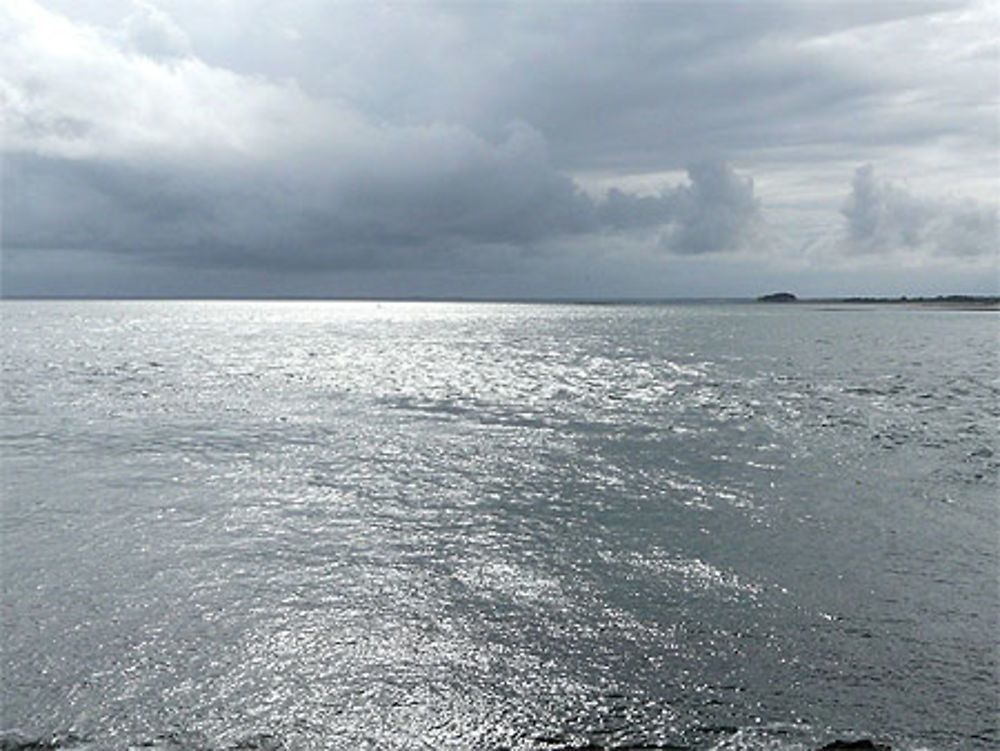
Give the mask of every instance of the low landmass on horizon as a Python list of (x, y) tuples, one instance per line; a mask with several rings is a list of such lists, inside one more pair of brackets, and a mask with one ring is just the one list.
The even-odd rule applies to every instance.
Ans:
[(955, 294), (931, 296), (910, 296), (904, 295), (897, 297), (857, 296), (830, 298), (798, 298), (794, 293), (786, 292), (764, 294), (757, 298), (757, 302), (772, 303), (835, 303), (858, 304), (903, 305), (957, 307), (973, 309), (1000, 309), (1000, 295), (981, 295)]

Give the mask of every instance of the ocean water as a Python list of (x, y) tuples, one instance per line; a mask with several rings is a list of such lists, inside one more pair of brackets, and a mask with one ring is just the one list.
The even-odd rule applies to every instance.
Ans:
[(806, 750), (839, 738), (870, 738), (898, 749), (996, 749), (998, 732), (998, 438), (1000, 371), (996, 313), (875, 306), (660, 305), (622, 306), (337, 302), (6, 302), (0, 305), (2, 328), (2, 655), (0, 659), (0, 746), (4, 749), (534, 749), (633, 748)]

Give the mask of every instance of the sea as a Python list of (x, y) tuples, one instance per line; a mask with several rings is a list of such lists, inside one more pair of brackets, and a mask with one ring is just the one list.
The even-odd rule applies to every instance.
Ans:
[(630, 304), (248, 301), (7, 301), (2, 302), (0, 746), (4, 751), (136, 749), (201, 751), (646, 749), (812, 751), (837, 739), (885, 744), (894, 751), (1000, 749), (998, 493), (1000, 406), (1000, 315), (914, 306), (724, 303)]

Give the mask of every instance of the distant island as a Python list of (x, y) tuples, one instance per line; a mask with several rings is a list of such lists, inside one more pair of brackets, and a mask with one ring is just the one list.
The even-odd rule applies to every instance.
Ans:
[(758, 297), (758, 302), (777, 303), (783, 303), (796, 302), (798, 298), (793, 293), (787, 292), (779, 292), (775, 293), (767, 294)]

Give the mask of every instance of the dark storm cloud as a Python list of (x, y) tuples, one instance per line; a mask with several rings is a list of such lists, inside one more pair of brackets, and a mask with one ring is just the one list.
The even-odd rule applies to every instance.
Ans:
[(719, 162), (700, 162), (687, 167), (688, 183), (664, 188), (655, 196), (630, 195), (616, 188), (609, 190), (597, 209), (602, 225), (619, 230), (631, 230), (650, 227), (661, 227), (660, 247), (671, 252), (688, 255), (737, 250), (747, 247), (760, 220), (761, 209), (759, 200), (755, 197), (753, 179), (736, 174), (730, 166)]
[(417, 265), (447, 256), (456, 247), (474, 248), (486, 244), (533, 244), (554, 236), (595, 230), (594, 205), (567, 176), (550, 169), (546, 161), (544, 143), (529, 128), (515, 126), (504, 141), (491, 145), (459, 129), (415, 130), (364, 134), (348, 153), (315, 154), (315, 166), (267, 161), (260, 164), (213, 164), (210, 170), (146, 161), (115, 162), (22, 155), (9, 156), (3, 191), (12, 198), (2, 206), (7, 244), (17, 247), (87, 247), (142, 257), (166, 257), (206, 266), (237, 264), (285, 269)]
[(1000, 221), (997, 208), (966, 199), (950, 201), (934, 200), (920, 197), (892, 182), (878, 179), (871, 164), (856, 169), (849, 196), (841, 212), (847, 220), (849, 247), (853, 252), (867, 254), (883, 254), (901, 250), (910, 251), (926, 250), (941, 256), (983, 256), (997, 253), (1000, 248)]
[(546, 164), (544, 145), (532, 131), (517, 126), (503, 143), (483, 148), (478, 158), (445, 150), (432, 159), (410, 160), (403, 180), (399, 171), (370, 164), (352, 164), (301, 183), (286, 183), (283, 192), (274, 189), (284, 175), (241, 170), (229, 175), (161, 170), (87, 160), (64, 160), (22, 155), (10, 157), (4, 175), (3, 223), (9, 245), (24, 248), (76, 247), (110, 251), (140, 259), (171, 260), (202, 266), (243, 265), (278, 269), (369, 268), (481, 263), (475, 255), (513, 246), (535, 250), (554, 238), (620, 231), (653, 230), (662, 232), (661, 246), (670, 253), (697, 254), (737, 249), (759, 213), (751, 179), (739, 177), (727, 164), (703, 163), (688, 168), (689, 182), (663, 188), (657, 197), (641, 196), (615, 189), (596, 201)]

